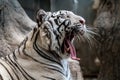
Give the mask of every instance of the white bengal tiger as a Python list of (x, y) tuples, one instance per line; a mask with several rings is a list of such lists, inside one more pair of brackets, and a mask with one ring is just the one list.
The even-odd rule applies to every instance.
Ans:
[(82, 36), (86, 35), (87, 31), (85, 24), (85, 20), (81, 17), (77, 15), (76, 15), (70, 11), (63, 10), (56, 12), (50, 13), (52, 12), (46, 12), (43, 10), (39, 10), (37, 14), (37, 23), (38, 25), (28, 34), (24, 40), (15, 51), (11, 54), (6, 56), (6, 57), (0, 59), (0, 80), (72, 80), (68, 64), (67, 59), (68, 57), (72, 57), (70, 58), (78, 60), (80, 59), (76, 57), (76, 52), (74, 47), (72, 43), (72, 41), (74, 37), (79, 35)]

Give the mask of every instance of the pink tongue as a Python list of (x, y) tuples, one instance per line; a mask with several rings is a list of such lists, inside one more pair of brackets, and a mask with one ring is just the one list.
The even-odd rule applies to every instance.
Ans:
[(77, 58), (76, 55), (76, 51), (73, 45), (74, 44), (70, 44), (72, 43), (68, 40), (67, 41), (68, 45), (69, 45), (71, 57), (73, 60), (80, 60), (80, 58)]

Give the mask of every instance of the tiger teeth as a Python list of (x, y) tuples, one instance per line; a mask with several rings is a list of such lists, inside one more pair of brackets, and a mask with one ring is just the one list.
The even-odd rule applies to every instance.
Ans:
[(70, 49), (71, 48), (67, 48), (66, 51), (69, 51)]

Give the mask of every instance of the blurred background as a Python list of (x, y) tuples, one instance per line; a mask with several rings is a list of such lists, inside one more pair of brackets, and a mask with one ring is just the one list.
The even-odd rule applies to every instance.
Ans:
[(86, 20), (88, 24), (92, 24), (95, 18), (96, 12), (95, 14), (95, 10), (93, 10), (93, 8), (94, 0), (29, 0), (31, 1), (25, 0), (18, 0), (22, 6), (24, 8), (26, 12), (29, 16), (30, 17), (34, 20), (34, 17), (37, 10), (41, 8), (42, 9), (46, 10), (47, 11), (53, 11), (51, 12), (61, 10), (67, 10), (72, 11), (76, 14), (83, 16)]
[[(91, 27), (93, 26), (95, 18), (96, 18), (96, 10), (99, 4), (99, 0), (18, 0), (30, 18), (35, 21), (35, 15), (38, 9), (44, 9), (46, 11), (52, 11), (52, 12), (60, 10), (67, 10), (72, 11), (76, 14), (81, 16), (85, 18), (86, 22), (87, 25)], [(91, 45), (91, 48), (89, 44), (87, 43), (89, 42), (78, 42), (76, 39), (75, 43), (76, 49), (79, 57), (81, 58), (80, 63), (80, 64), (85, 80), (96, 80), (97, 76), (99, 72), (100, 65), (100, 61), (99, 60), (96, 56), (97, 55), (95, 49), (94, 50)], [(96, 1), (98, 2), (95, 2)]]

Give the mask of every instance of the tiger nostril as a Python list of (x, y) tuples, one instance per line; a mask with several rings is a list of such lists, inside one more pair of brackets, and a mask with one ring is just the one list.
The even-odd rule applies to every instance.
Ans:
[(81, 24), (85, 24), (86, 23), (82, 20), (79, 20)]

